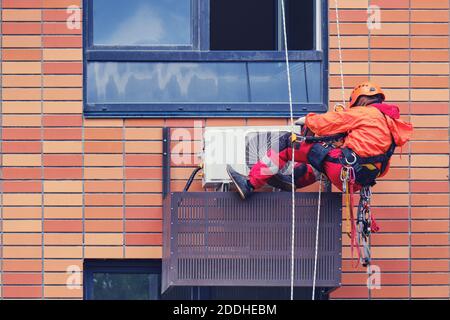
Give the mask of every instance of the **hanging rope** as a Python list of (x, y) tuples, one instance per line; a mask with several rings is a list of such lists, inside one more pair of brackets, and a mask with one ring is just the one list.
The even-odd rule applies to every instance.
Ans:
[[(292, 201), (292, 211), (291, 240), (291, 255), (290, 278), (290, 300), (294, 300), (294, 289), (295, 255), (295, 216), (296, 218), (295, 209), (295, 191), (294, 184), (295, 186), (294, 171), (294, 143), (292, 146), (292, 164), (291, 181), (292, 187), (291, 191)], [(288, 49), (287, 32), (285, 10), (285, 5), (284, 0), (281, 0), (282, 11), (283, 29), (284, 38), (285, 54), (286, 68), (287, 76), (290, 113), (291, 134), (294, 135), (295, 129), (293, 110), (292, 92), (291, 85), (290, 67)]]
[(317, 270), (318, 254), (319, 238), (320, 216), (321, 203), (322, 183), (322, 174), (320, 175), (319, 186), (318, 201), (316, 226), (315, 245), (314, 266), (313, 276), (312, 293), (312, 300), (315, 300), (315, 290), (316, 286)]
[(345, 106), (346, 101), (345, 94), (344, 78), (343, 67), (342, 49), (341, 40), (340, 26), (339, 9), (339, 5), (338, 0), (335, 0), (335, 4), (336, 22), (337, 31), (338, 45), (338, 54), (339, 58), (340, 76), (341, 84), (342, 104), (344, 108)]

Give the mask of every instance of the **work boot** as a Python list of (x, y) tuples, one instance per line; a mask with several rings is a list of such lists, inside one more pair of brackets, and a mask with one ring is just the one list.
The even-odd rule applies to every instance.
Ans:
[(253, 192), (254, 188), (250, 183), (247, 177), (239, 173), (235, 170), (229, 165), (227, 165), (227, 172), (231, 180), (232, 180), (236, 187), (239, 193), (241, 198), (244, 200), (250, 197)]

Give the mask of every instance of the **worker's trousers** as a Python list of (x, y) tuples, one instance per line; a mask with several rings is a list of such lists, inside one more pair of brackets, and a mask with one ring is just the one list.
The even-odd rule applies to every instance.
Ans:
[[(280, 137), (277, 150), (273, 149), (269, 150), (263, 158), (252, 167), (249, 174), (250, 183), (257, 189), (265, 185), (269, 179), (285, 166), (287, 162), (292, 160), (292, 150), (291, 135), (287, 134)], [(307, 165), (306, 173), (297, 179), (295, 183), (298, 188), (305, 187), (317, 181), (319, 175), (308, 162), (308, 154), (314, 144), (303, 142), (294, 142), (294, 161), (297, 163), (303, 163)], [(328, 178), (338, 189), (342, 191), (342, 187), (341, 174), (342, 164), (325, 160), (323, 164), (323, 170)], [(340, 158), (342, 154), (342, 150), (338, 148), (330, 150), (329, 157), (336, 158)], [(354, 188), (356, 192), (361, 187), (356, 184)]]

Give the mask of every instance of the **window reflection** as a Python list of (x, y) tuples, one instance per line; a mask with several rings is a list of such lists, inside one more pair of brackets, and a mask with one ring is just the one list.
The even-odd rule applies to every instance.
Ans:
[(125, 1), (119, 0), (94, 0), (93, 3), (93, 41), (95, 45), (141, 46), (164, 45), (191, 45), (191, 0), (129, 0)]
[[(286, 67), (284, 63), (258, 62), (251, 63), (239, 62), (170, 63), (118, 62), (93, 62), (88, 64), (88, 103), (110, 104), (115, 103), (262, 103), (288, 103), (288, 97)], [(321, 67), (319, 62), (297, 62), (291, 64), (292, 89), (294, 102), (298, 103), (307, 102), (321, 103)]]
[(156, 274), (136, 274), (128, 273), (130, 274), (110, 273), (94, 273), (93, 278), (93, 300), (156, 300), (160, 299), (160, 275)]

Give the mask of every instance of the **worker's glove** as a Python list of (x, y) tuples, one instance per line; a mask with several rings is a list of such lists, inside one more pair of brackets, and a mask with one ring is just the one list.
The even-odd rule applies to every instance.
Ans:
[(305, 125), (306, 117), (304, 117), (306, 116), (302, 117), (295, 121), (295, 124), (298, 125), (302, 126)]

